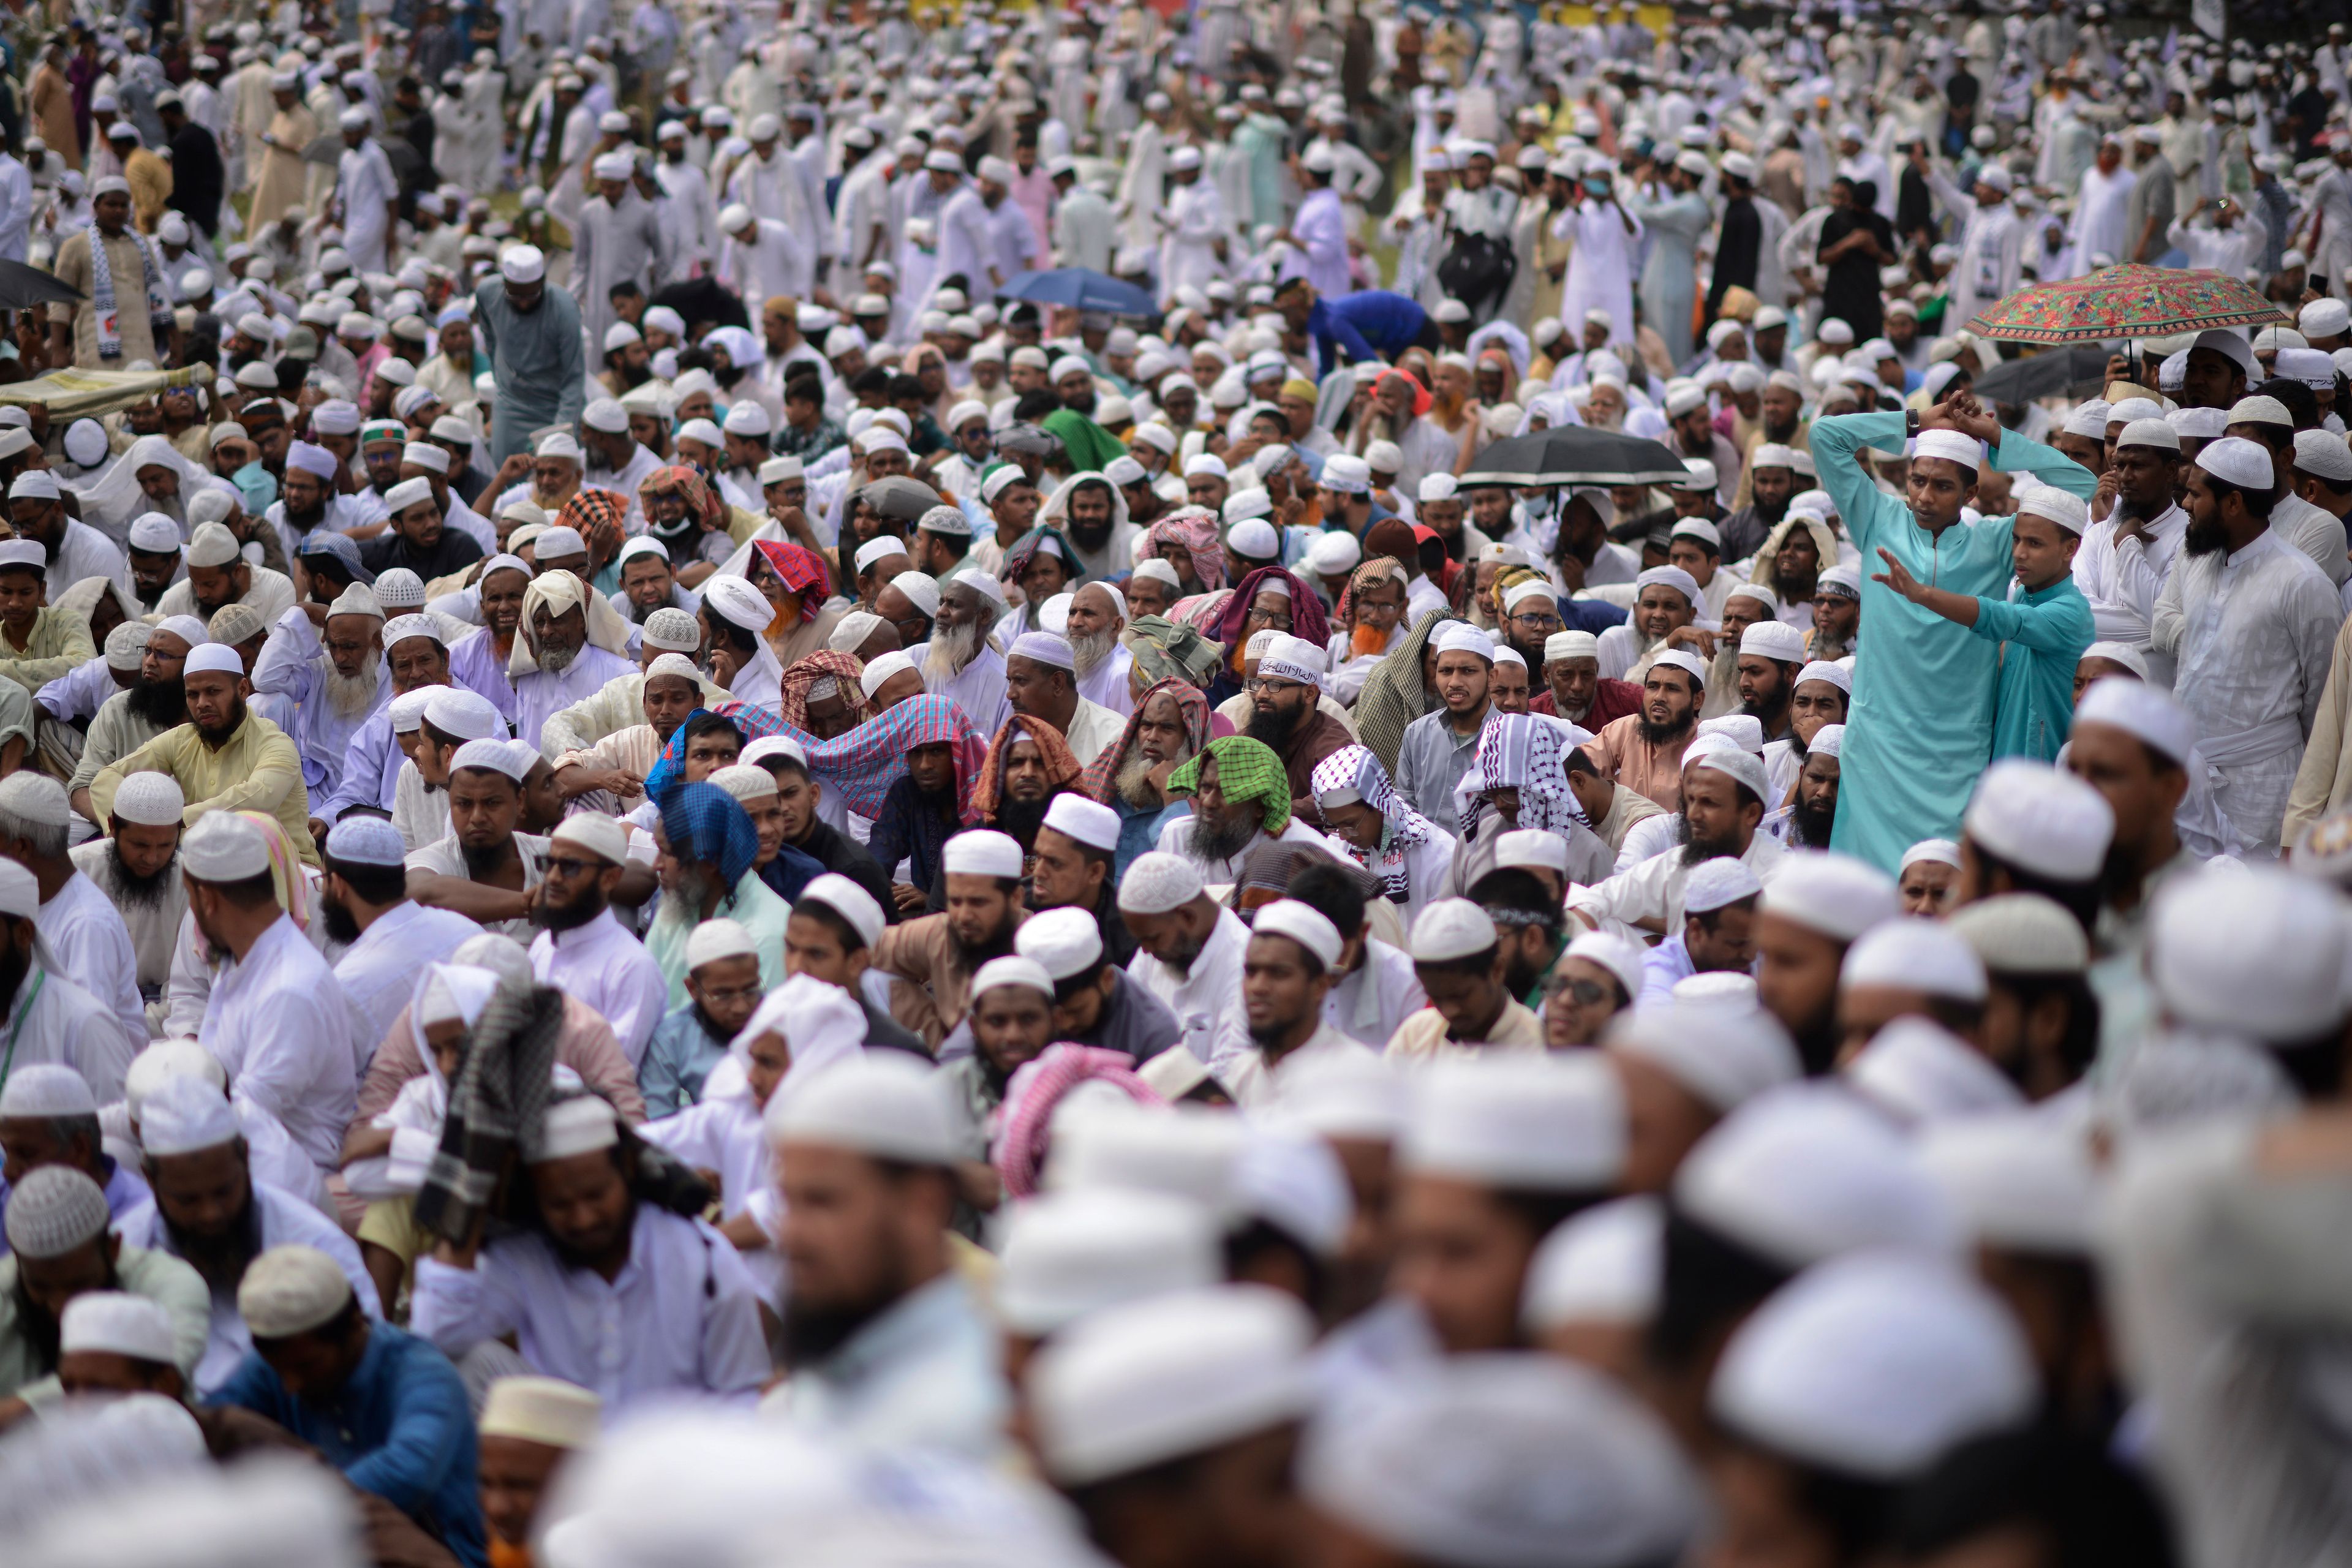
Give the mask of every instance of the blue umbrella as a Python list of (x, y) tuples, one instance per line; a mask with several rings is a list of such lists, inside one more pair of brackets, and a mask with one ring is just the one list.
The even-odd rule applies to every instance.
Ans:
[(999, 297), (1118, 315), (1148, 316), (1156, 313), (1156, 301), (1147, 290), (1087, 268), (1067, 268), (1019, 273), (998, 289)]

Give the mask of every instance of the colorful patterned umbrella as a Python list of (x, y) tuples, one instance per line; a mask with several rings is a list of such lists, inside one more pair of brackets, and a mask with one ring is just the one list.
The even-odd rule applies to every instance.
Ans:
[(2053, 343), (2168, 336), (2205, 329), (2294, 323), (2294, 316), (2240, 279), (2217, 271), (2168, 268), (2127, 263), (2074, 279), (2031, 287), (2011, 294), (1965, 323), (1969, 330), (1990, 339)]

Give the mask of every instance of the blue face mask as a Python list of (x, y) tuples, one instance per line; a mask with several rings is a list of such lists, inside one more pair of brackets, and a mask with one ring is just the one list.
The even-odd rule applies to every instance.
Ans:
[(1597, 200), (1606, 200), (1611, 193), (1611, 184), (1604, 180), (1587, 180), (1586, 184), (1587, 195)]
[(250, 515), (257, 516), (277, 501), (278, 491), (278, 482), (257, 459), (236, 471), (230, 479), (243, 497), (244, 510)]

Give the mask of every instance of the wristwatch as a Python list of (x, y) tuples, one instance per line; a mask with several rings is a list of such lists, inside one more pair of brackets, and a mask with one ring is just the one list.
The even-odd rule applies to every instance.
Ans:
[(1915, 438), (1919, 434), (1921, 420), (1920, 413), (1915, 408), (1906, 408), (1906, 438)]

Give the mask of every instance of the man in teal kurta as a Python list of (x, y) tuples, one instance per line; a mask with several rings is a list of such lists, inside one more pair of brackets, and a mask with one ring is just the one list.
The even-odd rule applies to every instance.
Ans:
[(1863, 619), (1871, 630), (1867, 651), (1859, 657), (1841, 763), (1844, 780), (1832, 847), (1895, 872), (1905, 849), (1924, 837), (1956, 837), (1969, 794), (1992, 752), (1999, 643), (1909, 600), (1876, 569), (1897, 564), (1919, 584), (1975, 598), (2000, 599), (2012, 573), (2012, 519), (1987, 518), (1965, 524), (1959, 512), (1982, 461), (1982, 442), (1994, 442), (1992, 466), (2005, 471), (2025, 471), (2086, 500), (2095, 488), (2095, 477), (2052, 448), (2009, 431), (1965, 394), (1921, 416), (1922, 442), (1911, 466), (1907, 500), (1882, 494), (1853, 458), (1857, 448), (1898, 449), (1906, 439), (1905, 414), (1835, 416), (1814, 422), (1810, 437), (1822, 486), (1834, 500), (1864, 566)]
[(2082, 500), (2052, 486), (2037, 485), (2021, 496), (2012, 525), (2012, 565), (2015, 578), (2007, 599), (1963, 595), (1922, 584), (1900, 565), (1889, 565), (1885, 581), (1905, 598), (1974, 632), (1979, 637), (2001, 645), (1991, 757), (2020, 756), (2053, 763), (2071, 727), (2075, 666), (2096, 636), (2091, 612), (2072, 577), (2072, 563), (2089, 513)]

